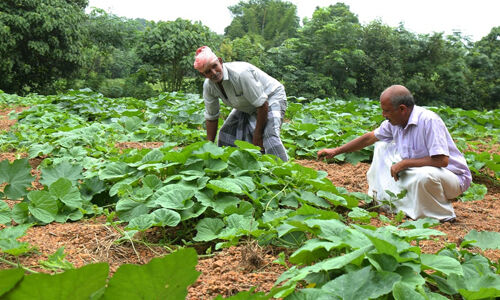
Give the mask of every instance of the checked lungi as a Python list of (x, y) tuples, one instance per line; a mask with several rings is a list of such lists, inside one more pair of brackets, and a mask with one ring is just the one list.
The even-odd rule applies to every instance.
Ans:
[[(265, 154), (272, 154), (284, 161), (288, 161), (288, 156), (285, 148), (281, 140), (280, 135), (281, 126), (285, 115), (287, 104), (285, 90), (279, 87), (276, 91), (269, 95), (268, 102), (271, 103), (269, 107), (267, 122), (264, 129), (263, 138), (263, 143)], [(218, 134), (218, 145), (235, 147), (235, 140), (240, 140), (253, 143), (253, 134), (255, 130), (257, 119), (256, 113), (249, 114), (235, 109), (233, 109), (225, 121)]]

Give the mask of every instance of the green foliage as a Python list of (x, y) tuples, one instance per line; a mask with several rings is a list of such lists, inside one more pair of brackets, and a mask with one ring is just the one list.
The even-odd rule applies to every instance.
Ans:
[(164, 299), (168, 298), (177, 299), (185, 299), (187, 295), (187, 287), (196, 281), (200, 273), (194, 269), (198, 261), (196, 253), (193, 249), (182, 249), (162, 258), (153, 258), (148, 264), (141, 266), (128, 264), (120, 266), (109, 282), (102, 299), (124, 299), (128, 298), (139, 299)]
[(152, 259), (147, 265), (133, 265), (125, 264), (120, 266), (107, 283), (109, 268), (107, 263), (90, 264), (78, 269), (72, 269), (56, 275), (44, 274), (38, 274), (24, 275), (23, 269), (0, 270), (0, 296), (4, 299), (116, 299), (152, 299), (161, 298), (184, 299), (187, 294), (187, 287), (193, 283), (200, 274), (195, 268), (197, 261), (196, 252), (192, 249), (181, 249), (167, 256)]
[[(276, 283), (282, 289), (275, 296), (301, 299), (312, 295), (316, 298), (331, 297), (342, 299), (380, 298), (393, 296), (397, 299), (406, 298), (401, 295), (412, 295), (418, 298), (435, 297), (440, 295), (429, 291), (430, 286), (438, 286), (441, 293), (451, 296), (460, 295), (475, 298), (479, 290), (494, 298), (500, 291), (496, 282), (500, 281), (500, 276), (489, 268), (490, 262), (482, 256), (475, 256), (462, 249), (460, 253), (450, 245), (438, 254), (422, 254), (419, 248), (411, 246), (408, 242), (414, 239), (428, 239), (432, 236), (443, 234), (438, 231), (429, 229), (419, 229), (399, 230), (391, 226), (376, 228), (344, 225), (325, 220), (314, 232), (313, 239), (308, 240), (305, 246), (299, 249), (290, 257), (290, 261), (298, 265), (306, 265), (300, 268), (293, 266), (282, 274)], [(302, 224), (312, 225), (314, 221), (307, 221)], [(307, 288), (296, 288), (299, 283)], [(425, 271), (432, 270), (431, 274)]]
[(177, 91), (181, 90), (183, 77), (191, 71), (193, 75), (192, 66), (192, 59), (197, 48), (209, 42), (214, 36), (206, 26), (179, 18), (174, 21), (150, 23), (141, 37), (138, 47), (138, 55), (144, 62), (153, 66), (159, 74), (157, 81), (161, 83), (163, 91)]
[(27, 192), (26, 188), (30, 186), (32, 181), (34, 180), (34, 176), (31, 175), (31, 167), (26, 159), (15, 160), (15, 161), (10, 164), (8, 160), (4, 160), (0, 162), (0, 183), (7, 183), (4, 189), (5, 196), (10, 199), (15, 200), (25, 196)]
[(64, 247), (61, 247), (56, 250), (56, 252), (48, 256), (47, 260), (38, 261), (43, 268), (50, 270), (58, 271), (56, 270), (67, 270), (74, 269), (74, 265), (65, 259), (66, 255), (64, 252)]
[[(19, 119), (10, 131), (0, 134), (0, 139), (15, 148), (26, 148), (31, 157), (47, 155), (40, 167), (43, 190), (25, 191), (31, 169), (26, 159), (0, 163), (1, 177), (25, 198), (12, 209), (0, 203), (0, 221), (7, 224), (12, 220), (21, 225), (0, 230), (0, 246), (3, 252), (18, 255), (28, 253), (30, 246), (16, 241), (32, 223), (63, 222), (80, 219), (86, 214), (107, 210), (109, 222), (126, 222), (121, 241), (135, 241), (135, 234), (153, 227), (175, 227), (176, 236), (165, 236), (172, 243), (182, 239), (185, 244), (205, 243), (217, 249), (237, 244), (243, 239), (255, 239), (261, 245), (275, 245), (288, 248), (291, 254), (288, 261), (293, 264), (281, 277), (276, 288), (267, 295), (244, 293), (239, 297), (318, 297), (335, 295), (339, 297), (387, 297), (402, 298), (404, 294), (417, 297), (460, 296), (474, 298), (481, 294), (497, 296), (498, 268), (484, 257), (450, 246), (435, 254), (422, 254), (417, 242), (444, 234), (431, 228), (438, 221), (425, 219), (398, 224), (398, 216), (386, 226), (377, 229), (368, 225), (345, 224), (346, 219), (364, 224), (377, 215), (357, 207), (360, 200), (367, 201), (366, 195), (335, 187), (324, 173), (291, 162), (284, 163), (269, 155), (262, 155), (256, 147), (246, 142), (237, 142), (237, 147), (218, 147), (205, 139), (202, 99), (197, 95), (178, 93), (163, 94), (146, 100), (131, 98), (110, 99), (87, 91), (74, 91), (59, 95), (22, 97), (0, 94), (3, 104), (29, 103), (30, 109), (11, 116)], [(292, 157), (315, 157), (318, 149), (342, 144), (381, 123), (378, 102), (366, 99), (355, 100), (291, 98), (282, 130), (283, 140)], [(480, 112), (443, 107), (434, 109), (442, 115), (452, 134), (467, 147), (471, 138), (496, 143), (498, 138), (498, 111)], [(162, 294), (165, 289), (165, 280), (173, 275), (153, 275), (165, 265), (155, 263), (143, 270), (126, 266), (116, 282), (109, 281), (109, 292), (96, 284), (95, 297), (121, 298), (111, 293), (129, 291), (129, 283), (122, 284), (122, 278), (146, 278), (144, 290), (134, 287), (141, 295)], [(120, 142), (163, 141), (157, 148), (116, 148)], [(64, 262), (64, 254), (61, 249), (43, 264), (52, 269), (68, 267)], [(196, 278), (197, 274), (183, 271), (182, 285), (167, 285), (185, 298), (183, 286)], [(461, 246), (474, 245), (485, 247), (484, 240), (495, 241), (491, 237), (470, 236)], [(343, 161), (369, 160), (371, 152), (369, 148), (359, 157), (343, 156)], [(480, 160), (482, 154), (470, 161), (481, 174), (488, 165)], [(346, 285), (354, 278), (366, 283), (363, 290), (358, 285)], [(195, 265), (189, 254), (181, 254)], [(49, 282), (49, 278), (41, 278), (39, 282)], [(223, 108), (222, 116), (229, 112)]]
[(500, 233), (496, 232), (485, 231), (479, 232), (475, 230), (471, 230), (464, 238), (464, 242), (480, 248), (484, 250), (487, 249), (500, 249)]
[(33, 224), (24, 224), (20, 225), (7, 227), (1, 230), (0, 231), (0, 249), (2, 253), (4, 253), (16, 256), (22, 255), (28, 253), (32, 248), (30, 244), (26, 242), (19, 242), (18, 239), (26, 234), (26, 232)]
[(275, 0), (252, 0), (247, 2), (241, 1), (238, 4), (228, 7), (233, 17), (230, 25), (225, 28), (225, 36), (231, 40), (242, 38), (247, 35), (257, 35), (263, 38), (263, 48), (268, 49), (271, 47), (278, 46), (286, 39), (295, 37), (299, 24), (296, 5), (287, 1)]
[(0, 63), (0, 72), (3, 74), (0, 79), (0, 89), (14, 93), (25, 93), (29, 91), (46, 91), (55, 80), (61, 77), (67, 78), (71, 77), (83, 63), (82, 50), (82, 42), (85, 35), (83, 23), (85, 19), (84, 11), (82, 6), (85, 2), (74, 3), (66, 0), (52, 0), (48, 2), (7, 0), (0, 2), (0, 55), (3, 59)]
[(458, 198), (462, 201), (475, 201), (482, 200), (487, 193), (487, 191), (488, 191), (486, 186), (482, 184), (479, 184), (471, 183), (471, 186)]

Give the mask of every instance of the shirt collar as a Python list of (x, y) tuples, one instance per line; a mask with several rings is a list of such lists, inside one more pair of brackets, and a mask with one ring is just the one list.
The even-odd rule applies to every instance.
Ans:
[(406, 128), (410, 125), (418, 125), (419, 110), (417, 105), (414, 105), (411, 113), (407, 124), (405, 128)]
[(227, 69), (226, 64), (226, 63), (224, 63), (222, 64), (223, 74), (223, 80), (228, 80), (229, 78)]

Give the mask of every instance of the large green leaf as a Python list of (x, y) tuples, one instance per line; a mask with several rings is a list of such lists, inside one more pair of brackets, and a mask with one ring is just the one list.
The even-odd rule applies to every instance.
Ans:
[(450, 274), (447, 279), (447, 285), (451, 286), (453, 290), (458, 292), (467, 299), (500, 298), (500, 275), (495, 273), (491, 268), (487, 258), (477, 255), (467, 255), (463, 264), (462, 267), (464, 274), (462, 275), (454, 273)]
[(430, 254), (421, 254), (421, 262), (424, 267), (439, 271), (447, 275), (454, 273), (459, 275), (463, 275), (463, 271), (459, 261), (453, 258), (447, 256)]
[(15, 205), (12, 210), (12, 218), (16, 223), (21, 224), (28, 222), (29, 216), (28, 202), (21, 202), (16, 204)]
[(143, 185), (148, 187), (152, 190), (156, 190), (162, 187), (162, 183), (160, 179), (158, 176), (151, 174), (146, 176), (142, 179)]
[(116, 205), (116, 210), (118, 215), (121, 220), (128, 221), (132, 219), (141, 215), (149, 213), (150, 209), (146, 203), (140, 201), (136, 201), (126, 198), (125, 198), (118, 201)]
[(3, 299), (33, 299), (46, 300), (89, 299), (92, 295), (105, 286), (109, 267), (104, 263), (87, 265), (79, 269), (69, 270), (59, 274), (54, 275), (46, 274), (34, 274), (26, 276), (15, 288), (5, 295)]
[(225, 225), (223, 221), (219, 219), (209, 218), (205, 218), (200, 221), (196, 226), (197, 233), (193, 240), (198, 241), (210, 241), (218, 238), (221, 232)]
[(65, 178), (60, 178), (49, 186), (49, 191), (52, 196), (58, 199), (66, 205), (71, 208), (81, 208), (83, 200), (82, 199), (78, 188), (72, 186), (72, 182)]
[(329, 208), (331, 205), (327, 201), (313, 193), (309, 191), (300, 191), (300, 194), (299, 199), (306, 202), (306, 203), (310, 204), (324, 208)]
[(195, 250), (191, 248), (186, 248), (177, 251), (161, 258), (153, 258), (147, 265), (133, 265), (127, 264), (120, 266), (116, 272), (110, 280), (102, 299), (173, 299), (185, 299), (187, 295), (187, 287), (195, 282), (200, 273), (195, 268), (197, 261), (197, 256)]
[(216, 201), (212, 201), (209, 203), (204, 203), (205, 205), (213, 207), (214, 211), (215, 211), (220, 214), (224, 214), (225, 209), (232, 206), (237, 206), (242, 200), (236, 197), (228, 195), (225, 195), (221, 197), (217, 197)]
[(229, 166), (228, 167), (229, 171), (235, 176), (239, 176), (239, 175), (254, 171), (258, 171), (261, 169), (261, 165), (259, 161), (252, 154), (245, 150), (236, 150), (229, 156), (228, 161)]
[(0, 231), (0, 250), (6, 253), (17, 256), (25, 253), (29, 251), (31, 247), (27, 242), (19, 242), (17, 239), (25, 235), (28, 228), (32, 226), (32, 224), (24, 224), (20, 225), (7, 227), (1, 230)]
[(393, 287), (393, 289), (392, 294), (395, 300), (425, 300), (426, 298), (422, 295), (419, 293), (415, 291), (415, 289), (401, 282), (396, 282)]
[[(288, 281), (282, 285), (287, 286), (295, 286), (297, 282), (302, 280), (311, 274), (323, 272), (329, 272), (333, 270), (342, 268), (353, 261), (365, 256), (365, 253), (374, 248), (370, 245), (361, 249), (356, 250), (346, 254), (342, 256), (333, 257), (319, 262), (313, 265), (302, 268), (301, 269), (291, 268), (283, 273), (276, 282), (277, 285), (285, 281)], [(286, 295), (289, 291), (276, 295), (281, 297)]]
[(43, 185), (49, 186), (56, 181), (61, 178), (65, 178), (75, 183), (79, 180), (83, 178), (82, 173), (83, 167), (80, 165), (74, 165), (67, 161), (60, 162), (61, 163), (41, 169), (41, 174), (42, 173), (40, 181)]
[(239, 194), (243, 194), (243, 190), (239, 184), (238, 183), (237, 179), (233, 178), (225, 177), (224, 178), (211, 180), (208, 182), (207, 187), (213, 190), (218, 193), (218, 192), (222, 192)]
[(336, 206), (347, 206), (348, 203), (347, 202), (345, 198), (339, 195), (335, 194), (334, 193), (321, 190), (317, 192), (317, 196), (325, 198), (330, 201), (330, 202)]
[(258, 222), (252, 217), (248, 217), (241, 215), (236, 214), (232, 214), (226, 218), (227, 227), (223, 229), (219, 235), (221, 238), (230, 239), (233, 237), (243, 235), (249, 235), (258, 228)]
[(176, 226), (180, 223), (181, 219), (181, 218), (180, 214), (175, 211), (169, 209), (163, 208), (162, 209), (158, 209), (151, 213), (151, 214), (154, 218), (154, 224), (157, 226), (167, 226), (172, 227)]
[(11, 210), (7, 204), (7, 203), (1, 200), (0, 201), (0, 223), (2, 224), (6, 224), (10, 222), (11, 222)]
[(222, 160), (218, 159), (210, 159), (205, 162), (205, 172), (212, 172), (216, 173), (224, 171), (228, 166), (228, 163)]
[(37, 219), (44, 223), (49, 223), (55, 220), (58, 210), (57, 199), (52, 196), (49, 192), (45, 191), (31, 191), (28, 195), (30, 202), (28, 206), (29, 212)]
[(330, 292), (344, 300), (374, 299), (387, 294), (391, 292), (393, 288), (393, 285), (401, 279), (400, 275), (392, 272), (378, 271), (373, 270), (370, 265), (362, 269), (342, 275), (332, 281), (325, 284), (321, 289)]
[(105, 166), (105, 168), (100, 171), (99, 172), (99, 178), (102, 180), (109, 180), (122, 179), (129, 176), (133, 175), (136, 171), (135, 169), (131, 167), (127, 164), (123, 162), (111, 162)]
[(19, 159), (10, 164), (8, 160), (4, 160), (0, 162), (0, 183), (7, 183), (4, 189), (5, 195), (10, 199), (15, 200), (25, 196), (27, 192), (26, 188), (30, 186), (34, 178), (31, 174), (31, 167), (29, 164), (27, 159)]
[(128, 225), (126, 227), (127, 230), (135, 230), (144, 231), (150, 228), (154, 225), (155, 221), (154, 217), (155, 216), (143, 214), (145, 215), (140, 215), (130, 220)]
[(464, 242), (471, 242), (471, 244), (480, 248), (484, 250), (487, 249), (500, 249), (500, 233), (498, 232), (485, 231), (479, 232), (473, 229), (464, 237)]
[(220, 147), (219, 147), (215, 144), (210, 142), (206, 142), (202, 147), (198, 149), (193, 151), (192, 154), (198, 157), (205, 159), (205, 160), (211, 158), (218, 158), (224, 155), (224, 150)]
[(170, 209), (186, 209), (193, 205), (193, 201), (189, 201), (195, 194), (197, 190), (188, 186), (181, 184), (168, 184), (157, 191), (153, 196), (152, 200), (154, 205), (159, 206)]
[(290, 256), (289, 261), (295, 264), (309, 264), (318, 260), (318, 259), (327, 257), (328, 253), (339, 245), (339, 243), (335, 243), (327, 241), (323, 241), (316, 239), (309, 239), (305, 244), (305, 245), (298, 249)]
[(439, 225), (440, 224), (439, 220), (432, 218), (423, 218), (413, 221), (407, 221), (398, 226), (400, 228), (420, 229), (427, 228)]
[(15, 287), (15, 286), (24, 276), (24, 269), (20, 268), (14, 268), (16, 269), (12, 269), (0, 270), (0, 297), (4, 294), (8, 292), (10, 290)]
[(423, 286), (425, 284), (425, 280), (422, 276), (418, 271), (416, 271), (410, 267), (409, 266), (399, 265), (395, 272), (401, 275), (402, 277), (401, 282), (411, 287)]
[(35, 144), (31, 145), (28, 151), (29, 157), (30, 159), (42, 155), (46, 155), (51, 153), (54, 149), (54, 147), (48, 143), (43, 143), (45, 144)]

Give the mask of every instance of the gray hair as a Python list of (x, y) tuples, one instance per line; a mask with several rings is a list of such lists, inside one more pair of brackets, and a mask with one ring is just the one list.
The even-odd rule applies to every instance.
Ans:
[(398, 107), (402, 104), (410, 108), (414, 106), (415, 104), (415, 102), (412, 94), (410, 93), (406, 94), (397, 94), (390, 97), (390, 100), (393, 107)]
[(399, 107), (399, 105), (404, 105), (410, 108), (412, 108), (415, 104), (414, 98), (410, 91), (405, 87), (401, 85), (393, 85), (384, 90), (383, 94), (387, 92), (391, 103), (394, 108)]

